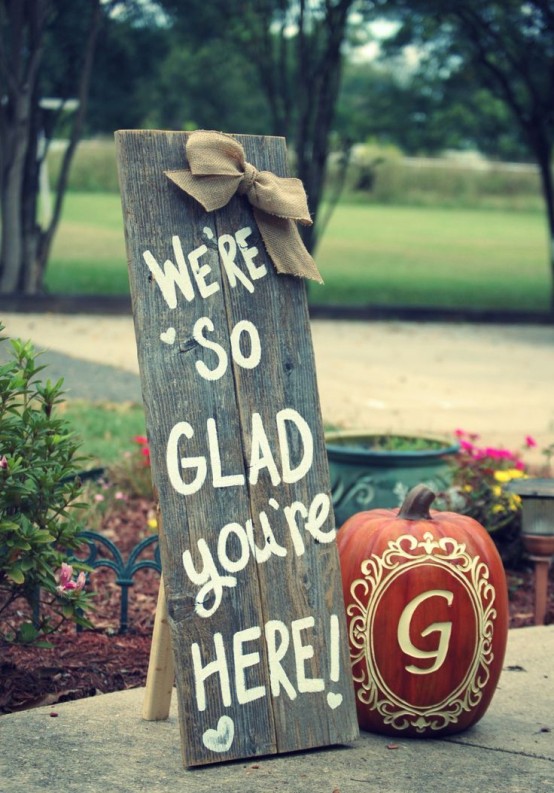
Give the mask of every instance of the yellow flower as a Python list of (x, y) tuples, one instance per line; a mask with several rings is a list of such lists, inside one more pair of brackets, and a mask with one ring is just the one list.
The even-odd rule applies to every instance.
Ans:
[(508, 496), (508, 505), (510, 510), (516, 511), (520, 508), (521, 504), (521, 498), (518, 494), (510, 493)]
[(149, 520), (148, 518), (147, 524), (150, 529), (155, 529), (158, 527), (158, 523), (156, 519), (157, 518), (150, 518)]
[(494, 472), (494, 477), (497, 481), (502, 483), (506, 483), (514, 479), (522, 478), (526, 478), (526, 474), (522, 471), (517, 469), (508, 469), (506, 470), (498, 470)]
[(502, 494), (502, 489), (500, 485), (495, 485), (491, 487), (491, 491), (492, 495), (496, 498), (499, 498)]
[(504, 509), (503, 505), (499, 504), (493, 504), (491, 508), (491, 512), (494, 514), (498, 514), (504, 511)]

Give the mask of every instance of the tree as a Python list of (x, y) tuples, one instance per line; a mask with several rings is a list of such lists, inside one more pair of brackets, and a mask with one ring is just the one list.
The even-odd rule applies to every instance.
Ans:
[[(0, 0), (0, 83), (4, 92), (0, 97), (0, 293), (8, 294), (17, 292), (33, 294), (41, 291), (45, 269), (55, 232), (59, 222), (70, 166), (81, 132), (86, 112), (94, 51), (101, 23), (110, 7), (99, 0), (82, 0), (78, 4), (68, 0)], [(64, 101), (71, 97), (77, 99), (77, 107), (72, 117), (69, 139), (56, 187), (54, 207), (51, 220), (45, 228), (41, 228), (37, 219), (39, 174), (42, 161), (46, 155), (56, 116), (63, 111)], [(58, 89), (55, 95), (62, 101), (46, 112), (43, 106), (43, 88), (47, 85)], [(49, 61), (49, 80), (44, 66)], [(57, 73), (58, 81), (52, 79), (52, 73)], [(38, 148), (41, 136), (45, 144)]]
[[(159, 0), (176, 29), (186, 42), (196, 44), (198, 52), (201, 47), (212, 46), (218, 52), (231, 44), (240, 57), (255, 68), (255, 75), (269, 109), (271, 134), (285, 136), (294, 151), (296, 175), (301, 179), (306, 190), (314, 225), (302, 229), (306, 246), (313, 251), (317, 241), (317, 225), (324, 185), (330, 138), (340, 83), (343, 58), (353, 11), (358, 4), (357, 0), (216, 0), (187, 3), (186, 10), (178, 0)], [(220, 59), (218, 71), (224, 82), (225, 74)]]
[(393, 144), (409, 155), (436, 155), (448, 149), (463, 150), (471, 149), (501, 160), (529, 160), (529, 153), (505, 106), (465, 75), (457, 73), (447, 78), (432, 74), (404, 70), (400, 72), (389, 61), (346, 63), (338, 104), (335, 131), (343, 137), (361, 142), (371, 138), (385, 145)]
[(94, 73), (90, 88), (87, 116), (84, 135), (105, 134), (112, 135), (115, 129), (130, 129), (156, 125), (151, 120), (153, 107), (157, 107), (161, 98), (165, 100), (165, 94), (158, 91), (162, 66), (168, 56), (170, 48), (170, 31), (156, 19), (139, 17), (134, 14), (126, 13), (110, 18), (104, 26), (96, 47), (94, 62)]
[[(208, 41), (193, 45), (183, 41), (178, 30), (170, 30), (168, 52), (160, 65), (156, 84), (152, 86), (152, 101), (146, 125), (169, 129), (189, 129), (193, 128), (222, 129), (245, 134), (269, 134), (271, 129), (267, 104), (257, 82), (255, 67), (245, 59), (231, 40)], [(224, 63), (224, 79), (222, 79), (222, 63)]]
[(383, 0), (382, 9), (403, 22), (395, 38), (396, 47), (414, 43), (420, 48), (420, 69), (433, 70), (445, 79), (459, 74), (485, 88), (508, 109), (539, 169), (545, 202), (550, 244), (550, 265), (553, 283), (551, 306), (554, 312), (554, 185), (552, 171), (552, 159), (554, 140), (554, 6), (551, 0), (499, 0), (492, 2), (477, 0)]

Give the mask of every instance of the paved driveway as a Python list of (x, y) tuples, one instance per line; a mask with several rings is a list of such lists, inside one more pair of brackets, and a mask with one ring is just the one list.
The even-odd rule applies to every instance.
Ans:
[[(370, 428), (377, 431), (449, 433), (459, 427), (482, 434), (483, 442), (517, 449), (529, 434), (543, 447), (554, 442), (554, 327), (394, 322), (360, 322), (313, 320), (312, 332), (324, 422), (352, 428)], [(30, 338), (39, 346), (49, 349), (50, 377), (64, 376), (70, 397), (84, 397), (95, 400), (140, 400), (140, 392), (133, 324), (130, 316), (113, 317), (23, 314), (5, 314), (1, 317), (9, 335)]]

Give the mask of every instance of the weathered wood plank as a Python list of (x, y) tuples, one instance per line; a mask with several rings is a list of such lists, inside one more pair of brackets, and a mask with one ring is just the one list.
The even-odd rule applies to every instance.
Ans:
[[(116, 134), (134, 316), (154, 480), (159, 493), (164, 529), (161, 550), (175, 659), (184, 758), (186, 766), (350, 741), (357, 733), (327, 469), (304, 286), (300, 280), (274, 274), (246, 199), (234, 197), (225, 209), (209, 214), (164, 177), (163, 171), (185, 167), (185, 133), (121, 132)], [(285, 149), (283, 140), (236, 136), (246, 149), (247, 159), (258, 168), (285, 174)], [(168, 261), (180, 268), (181, 290), (171, 287)]]

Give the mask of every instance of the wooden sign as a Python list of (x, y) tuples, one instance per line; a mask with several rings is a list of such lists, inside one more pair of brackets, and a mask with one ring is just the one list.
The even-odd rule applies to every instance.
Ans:
[[(186, 167), (186, 133), (121, 131), (116, 136), (134, 318), (154, 482), (158, 490), (164, 529), (161, 554), (175, 663), (184, 764), (190, 766), (348, 742), (358, 735), (351, 679), (339, 565), (304, 283), (300, 278), (277, 274), (265, 250), (250, 205), (244, 196), (234, 196), (224, 208), (210, 213), (173, 183), (163, 172)], [(286, 173), (284, 140), (237, 136), (249, 163), (282, 177)]]

